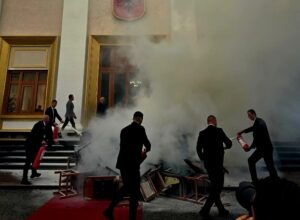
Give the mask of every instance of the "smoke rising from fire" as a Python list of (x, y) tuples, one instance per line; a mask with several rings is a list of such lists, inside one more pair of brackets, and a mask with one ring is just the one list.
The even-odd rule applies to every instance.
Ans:
[[(198, 159), (195, 149), (199, 130), (206, 128), (206, 117), (210, 114), (216, 115), (219, 127), (222, 127), (229, 137), (235, 136), (236, 132), (251, 125), (246, 115), (246, 111), (250, 108), (254, 108), (259, 116), (265, 119), (273, 140), (299, 140), (300, 112), (299, 90), (298, 86), (300, 77), (300, 64), (299, 60), (300, 46), (298, 42), (300, 38), (300, 2), (296, 1), (267, 0), (263, 1), (256, 0), (250, 1), (231, 0), (227, 1), (212, 1), (208, 0), (192, 1), (190, 5), (185, 1), (177, 0), (172, 2), (171, 36), (159, 42), (147, 38), (137, 39), (128, 55), (139, 70), (138, 78), (149, 82), (149, 86), (140, 92), (137, 100), (136, 107), (128, 109), (117, 108), (109, 111), (106, 119), (96, 119), (92, 121), (89, 127), (92, 132), (91, 144), (88, 149), (83, 151), (83, 163), (81, 169), (92, 170), (96, 168), (97, 163), (103, 167), (108, 166), (114, 169), (119, 147), (119, 138), (120, 130), (131, 122), (134, 111), (139, 110), (144, 113), (144, 125), (149, 138), (152, 144), (152, 150), (149, 154), (145, 165), (153, 163), (155, 164), (162, 160), (174, 167), (182, 163), (185, 158)], [(225, 165), (240, 166), (246, 166), (248, 154), (243, 151), (235, 141), (232, 149), (226, 153)], [(251, 143), (251, 134), (245, 138)], [(128, 22), (129, 29), (132, 28)]]

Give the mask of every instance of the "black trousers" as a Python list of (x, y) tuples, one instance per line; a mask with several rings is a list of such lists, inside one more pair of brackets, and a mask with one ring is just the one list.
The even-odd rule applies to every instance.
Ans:
[(258, 181), (257, 173), (256, 168), (256, 164), (259, 160), (263, 158), (265, 162), (267, 168), (271, 177), (277, 178), (278, 176), (277, 172), (274, 166), (273, 153), (273, 151), (271, 150), (264, 152), (260, 151), (256, 149), (253, 153), (248, 159), (249, 169), (251, 177), (251, 178), (254, 183)]
[(76, 129), (75, 124), (74, 118), (72, 117), (67, 117), (66, 116), (65, 121), (62, 127), (63, 130), (66, 126), (67, 126), (69, 122), (71, 123), (72, 127)]
[[(23, 169), (23, 180), (27, 180), (28, 176), (28, 170), (29, 170), (32, 163), (33, 163), (36, 156), (39, 150), (39, 148), (30, 149), (32, 148), (29, 148), (33, 146), (25, 146), (26, 154), (25, 163)], [(32, 170), (32, 174), (36, 174), (38, 170), (31, 168)]]
[(123, 185), (113, 198), (110, 204), (108, 209), (113, 210), (116, 205), (123, 199), (123, 197), (128, 195), (130, 197), (129, 202), (130, 200), (129, 211), (129, 219), (132, 220), (136, 220), (136, 216), (138, 204), (138, 201), (140, 193), (140, 170), (138, 169), (133, 169), (123, 168), (125, 169), (120, 169)]
[(208, 213), (209, 213), (212, 206), (215, 202), (215, 204), (220, 212), (224, 211), (225, 209), (221, 201), (220, 195), (222, 191), (224, 183), (224, 174), (223, 169), (213, 170), (215, 169), (211, 170), (206, 168), (207, 170), (210, 182), (209, 196), (208, 197), (201, 211), (201, 212)]

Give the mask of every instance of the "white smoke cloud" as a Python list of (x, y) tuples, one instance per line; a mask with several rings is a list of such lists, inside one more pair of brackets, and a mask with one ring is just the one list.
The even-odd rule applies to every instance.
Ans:
[[(264, 0), (266, 1), (254, 0), (250, 1), (242, 0), (213, 1), (209, 0), (193, 1), (194, 5), (190, 5), (185, 1), (175, 0), (173, 4), (172, 13), (172, 37), (158, 43), (146, 38), (137, 40), (129, 54), (132, 63), (139, 68), (139, 77), (150, 81), (150, 87), (139, 94), (136, 107), (131, 109), (118, 109), (109, 113), (105, 119), (93, 121), (89, 126), (93, 131), (92, 144), (83, 156), (84, 166), (87, 169), (95, 168), (97, 161), (114, 169), (119, 146), (119, 135), (122, 128), (130, 123), (134, 111), (139, 110), (144, 113), (144, 125), (149, 138), (152, 144), (152, 150), (147, 157), (147, 163), (157, 163), (161, 160), (175, 167), (186, 158), (197, 159), (195, 148), (198, 134), (200, 130), (206, 127), (206, 117), (210, 114), (216, 115), (218, 123), (231, 138), (236, 132), (251, 125), (246, 115), (246, 111), (250, 108), (254, 108), (260, 116), (266, 120), (273, 140), (299, 140), (298, 129), (300, 122), (299, 114), (300, 106), (298, 85), (300, 76), (299, 72), (300, 68), (299, 56), (300, 46), (298, 42), (300, 38), (300, 2), (294, 1)], [(235, 141), (233, 148), (226, 155), (225, 165), (246, 166), (248, 154), (244, 153)], [(245, 138), (251, 142), (251, 135)]]

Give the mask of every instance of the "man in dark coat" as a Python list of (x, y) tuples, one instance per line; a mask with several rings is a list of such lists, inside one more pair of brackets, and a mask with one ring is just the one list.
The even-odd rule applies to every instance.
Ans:
[(140, 191), (140, 164), (142, 161), (141, 154), (144, 145), (146, 152), (149, 152), (151, 148), (151, 145), (148, 139), (144, 128), (141, 124), (143, 120), (143, 114), (138, 111), (134, 113), (133, 122), (129, 125), (121, 130), (120, 141), (120, 149), (118, 157), (116, 166), (120, 171), (123, 183), (123, 185), (116, 195), (115, 195), (110, 204), (108, 208), (104, 211), (104, 215), (108, 220), (114, 220), (113, 213), (114, 208), (127, 192), (130, 197), (129, 220), (136, 220), (136, 215), (138, 203), (138, 199)]
[[(22, 184), (28, 185), (32, 184), (28, 181), (28, 177), (27, 177), (30, 166), (33, 163), (36, 156), (40, 148), (43, 144), (48, 144), (46, 145), (51, 146), (53, 142), (53, 138), (51, 126), (49, 123), (49, 117), (48, 115), (44, 115), (42, 120), (35, 123), (29, 135), (26, 140), (25, 145), (26, 157), (24, 166), (23, 171), (23, 177), (21, 183)], [(32, 171), (31, 178), (38, 177), (42, 174), (37, 172), (37, 170), (32, 168)]]
[(52, 126), (57, 126), (57, 124), (55, 122), (56, 118), (62, 123), (64, 122), (61, 117), (58, 113), (55, 107), (56, 107), (57, 103), (57, 100), (55, 99), (53, 99), (50, 106), (46, 109), (45, 114), (49, 116), (49, 124)]
[(253, 154), (249, 157), (248, 161), (249, 167), (250, 172), (253, 183), (256, 184), (258, 180), (256, 169), (256, 163), (262, 158), (263, 158), (266, 164), (268, 170), (271, 177), (277, 178), (278, 176), (277, 172), (274, 166), (273, 155), (273, 147), (266, 124), (264, 120), (256, 116), (256, 112), (252, 109), (251, 109), (247, 111), (247, 114), (249, 119), (254, 122), (253, 126), (250, 127), (239, 132), (238, 133), (237, 135), (241, 135), (243, 133), (253, 132), (253, 142), (250, 147), (250, 148), (254, 148), (256, 149)]
[(107, 106), (105, 102), (105, 96), (104, 98), (103, 96), (99, 98), (99, 102), (97, 104), (97, 115), (98, 117), (102, 117), (106, 115)]
[(219, 216), (229, 216), (229, 211), (225, 209), (221, 201), (220, 196), (221, 192), (223, 188), (224, 180), (224, 169), (223, 165), (224, 155), (224, 148), (223, 144), (225, 144), (225, 148), (228, 149), (232, 147), (232, 142), (226, 135), (222, 129), (217, 127), (217, 121), (215, 116), (211, 115), (207, 118), (208, 127), (201, 131), (200, 131), (197, 143), (197, 152), (200, 159), (204, 161), (204, 165), (207, 171), (210, 181), (211, 185), (209, 195), (199, 214), (205, 218), (209, 218), (209, 213), (211, 208), (214, 203), (217, 207), (219, 212)]

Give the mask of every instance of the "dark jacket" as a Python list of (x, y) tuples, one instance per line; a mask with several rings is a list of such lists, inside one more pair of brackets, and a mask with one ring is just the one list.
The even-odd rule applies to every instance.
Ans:
[(69, 100), (66, 105), (66, 110), (65, 117), (70, 119), (71, 118), (76, 118), (76, 116), (74, 112), (74, 105), (72, 100)]
[(35, 123), (29, 135), (26, 140), (25, 144), (26, 150), (35, 154), (41, 146), (42, 145), (42, 141), (46, 141), (48, 145), (48, 146), (53, 144), (53, 140), (52, 129), (50, 123), (49, 123), (45, 126), (43, 121), (37, 121), (39, 122)]
[(146, 151), (150, 151), (151, 147), (151, 145), (147, 137), (144, 127), (140, 125), (135, 122), (132, 123), (121, 130), (120, 139), (120, 149), (117, 161), (116, 167), (119, 169), (126, 168), (130, 168), (139, 169), (141, 161), (141, 155), (142, 147), (144, 146), (146, 147)]
[(232, 146), (232, 142), (226, 135), (222, 129), (212, 125), (210, 125), (205, 129), (201, 131), (200, 131), (197, 143), (197, 151), (198, 155), (201, 160), (204, 160), (204, 165), (206, 169), (213, 169), (215, 168), (219, 170), (223, 170), (224, 150), (223, 142), (224, 144), (225, 142), (225, 146), (228, 150)]
[(55, 119), (58, 118), (58, 119), (61, 123), (62, 119), (61, 116), (60, 116), (55, 108), (53, 110), (52, 106), (51, 106), (47, 108), (45, 112), (46, 113), (44, 114), (49, 116), (49, 124), (50, 122), (52, 126), (55, 123)]
[(251, 148), (255, 148), (260, 151), (265, 152), (263, 151), (268, 151), (273, 149), (272, 143), (270, 138), (266, 123), (265, 122), (263, 119), (257, 117), (254, 122), (253, 126), (250, 127), (240, 132), (242, 133), (246, 133), (253, 132), (253, 141), (251, 145)]

